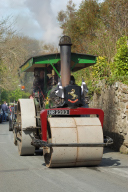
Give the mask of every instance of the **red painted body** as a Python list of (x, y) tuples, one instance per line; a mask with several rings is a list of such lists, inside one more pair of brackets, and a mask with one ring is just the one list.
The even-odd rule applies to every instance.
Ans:
[(42, 138), (43, 141), (47, 141), (47, 115), (48, 117), (47, 111), (50, 110), (69, 110), (70, 112), (70, 114), (66, 116), (69, 117), (67, 116), (74, 115), (89, 115), (93, 114), (94, 115), (98, 115), (102, 126), (103, 127), (104, 116), (104, 112), (100, 109), (90, 108), (78, 108), (74, 109), (66, 108), (55, 108), (53, 109), (46, 109), (41, 111), (40, 116), (41, 122)]

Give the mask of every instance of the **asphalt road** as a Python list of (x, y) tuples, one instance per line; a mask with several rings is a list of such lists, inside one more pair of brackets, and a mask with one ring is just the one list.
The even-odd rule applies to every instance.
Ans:
[(46, 168), (43, 157), (40, 150), (36, 155), (32, 156), (19, 156), (17, 147), (13, 143), (13, 133), (8, 131), (8, 122), (3, 122), (5, 123), (0, 124), (0, 192), (61, 192), (109, 192), (128, 192), (128, 155), (124, 155), (106, 148), (105, 148), (102, 161), (100, 165), (96, 167), (84, 167), (62, 168)]

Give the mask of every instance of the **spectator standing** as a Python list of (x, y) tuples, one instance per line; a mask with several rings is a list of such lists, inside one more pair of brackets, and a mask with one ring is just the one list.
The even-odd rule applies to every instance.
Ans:
[(8, 110), (8, 106), (6, 105), (6, 101), (4, 101), (4, 104), (2, 104), (1, 108), (3, 112), (2, 122), (5, 118), (5, 122), (7, 117), (6, 114), (6, 113)]

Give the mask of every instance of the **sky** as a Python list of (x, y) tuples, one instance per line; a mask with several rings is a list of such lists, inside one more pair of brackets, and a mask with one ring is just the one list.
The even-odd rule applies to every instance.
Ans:
[[(55, 44), (59, 41), (59, 39), (62, 34), (62, 30), (61, 30), (57, 21), (57, 15), (60, 10), (66, 10), (66, 6), (68, 2), (68, 0), (0, 0), (0, 21), (8, 16), (10, 16), (14, 21), (14, 29), (19, 33), (23, 35), (28, 36), (31, 38), (36, 38), (34, 39), (42, 40), (46, 43), (50, 43)], [(76, 8), (78, 9), (80, 4), (83, 0), (71, 0), (76, 4)], [(100, 3), (104, 0), (99, 0)]]

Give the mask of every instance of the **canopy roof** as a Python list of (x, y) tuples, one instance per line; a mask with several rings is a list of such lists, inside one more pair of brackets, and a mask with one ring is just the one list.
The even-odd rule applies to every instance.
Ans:
[[(37, 56), (29, 58), (24, 64), (20, 66), (21, 70), (21, 72), (34, 72), (34, 68), (38, 68), (47, 67), (51, 65), (54, 69), (56, 72), (56, 68), (53, 66), (56, 64), (60, 65), (60, 53), (53, 53), (55, 54), (50, 54)], [(75, 53), (71, 53), (71, 71), (76, 71), (81, 69), (84, 68), (88, 67), (95, 64), (96, 62), (96, 56), (92, 55), (83, 54)]]

